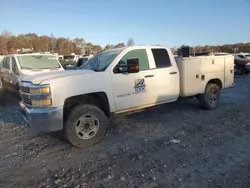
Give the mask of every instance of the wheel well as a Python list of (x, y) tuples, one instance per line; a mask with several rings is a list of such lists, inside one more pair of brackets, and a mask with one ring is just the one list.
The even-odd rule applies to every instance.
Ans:
[(222, 89), (222, 85), (223, 87), (221, 80), (217, 78), (218, 79), (213, 79), (208, 82), (207, 85), (212, 83), (218, 85), (219, 88)]
[(95, 93), (81, 95), (73, 96), (66, 99), (64, 103), (64, 115), (66, 115), (70, 110), (71, 109), (76, 106), (80, 104), (92, 104), (99, 107), (105, 114), (105, 115), (109, 117), (110, 115), (110, 109), (108, 99), (106, 93), (102, 92), (99, 92)]

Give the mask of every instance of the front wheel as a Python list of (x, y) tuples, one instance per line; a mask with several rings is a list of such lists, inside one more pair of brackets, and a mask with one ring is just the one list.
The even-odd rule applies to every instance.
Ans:
[(212, 84), (208, 84), (207, 86), (204, 94), (198, 96), (198, 99), (201, 107), (205, 109), (212, 110), (217, 108), (219, 104), (220, 100), (220, 89), (217, 84), (210, 83)]
[(93, 105), (87, 104), (82, 104), (84, 105), (79, 105), (74, 108), (70, 113), (66, 121), (65, 120), (64, 129), (65, 135), (69, 142), (73, 145), (80, 148), (84, 148), (95, 144), (101, 140), (104, 136), (106, 131), (107, 121), (106, 117), (103, 111), (97, 107)]

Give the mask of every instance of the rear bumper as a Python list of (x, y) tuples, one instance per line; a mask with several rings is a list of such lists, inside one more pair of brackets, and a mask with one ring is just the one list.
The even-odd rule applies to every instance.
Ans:
[(21, 113), (23, 117), (23, 118), (28, 125), (28, 126), (32, 131), (37, 132), (49, 132), (61, 130), (63, 129), (63, 107), (56, 107), (36, 108), (27, 108), (21, 101), (20, 103)]

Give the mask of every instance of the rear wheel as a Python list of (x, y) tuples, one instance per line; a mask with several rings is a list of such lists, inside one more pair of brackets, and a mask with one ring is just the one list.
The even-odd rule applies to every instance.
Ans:
[(75, 146), (80, 148), (84, 148), (95, 144), (101, 140), (104, 136), (106, 131), (107, 121), (106, 117), (103, 111), (97, 107), (93, 105), (89, 104), (83, 104), (75, 107), (70, 113), (64, 125), (64, 130), (66, 138), (68, 139), (71, 144)]
[(244, 66), (236, 66), (235, 68), (235, 72), (237, 75), (241, 75), (246, 74), (246, 70)]
[(198, 99), (201, 107), (205, 109), (212, 110), (217, 108), (220, 101), (220, 89), (218, 85), (216, 84), (211, 83), (207, 85), (206, 89), (204, 94), (198, 96)]

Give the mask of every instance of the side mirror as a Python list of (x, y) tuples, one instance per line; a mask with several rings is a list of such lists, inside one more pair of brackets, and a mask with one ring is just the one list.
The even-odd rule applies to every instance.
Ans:
[(122, 64), (118, 65), (117, 66), (115, 70), (116, 73), (138, 73), (140, 68), (139, 65), (139, 59), (137, 58), (133, 58), (135, 59), (127, 59), (126, 65), (124, 61)]
[(135, 59), (127, 59), (127, 72), (130, 73), (138, 73), (140, 68), (139, 63), (139, 59), (137, 58), (133, 58)]

